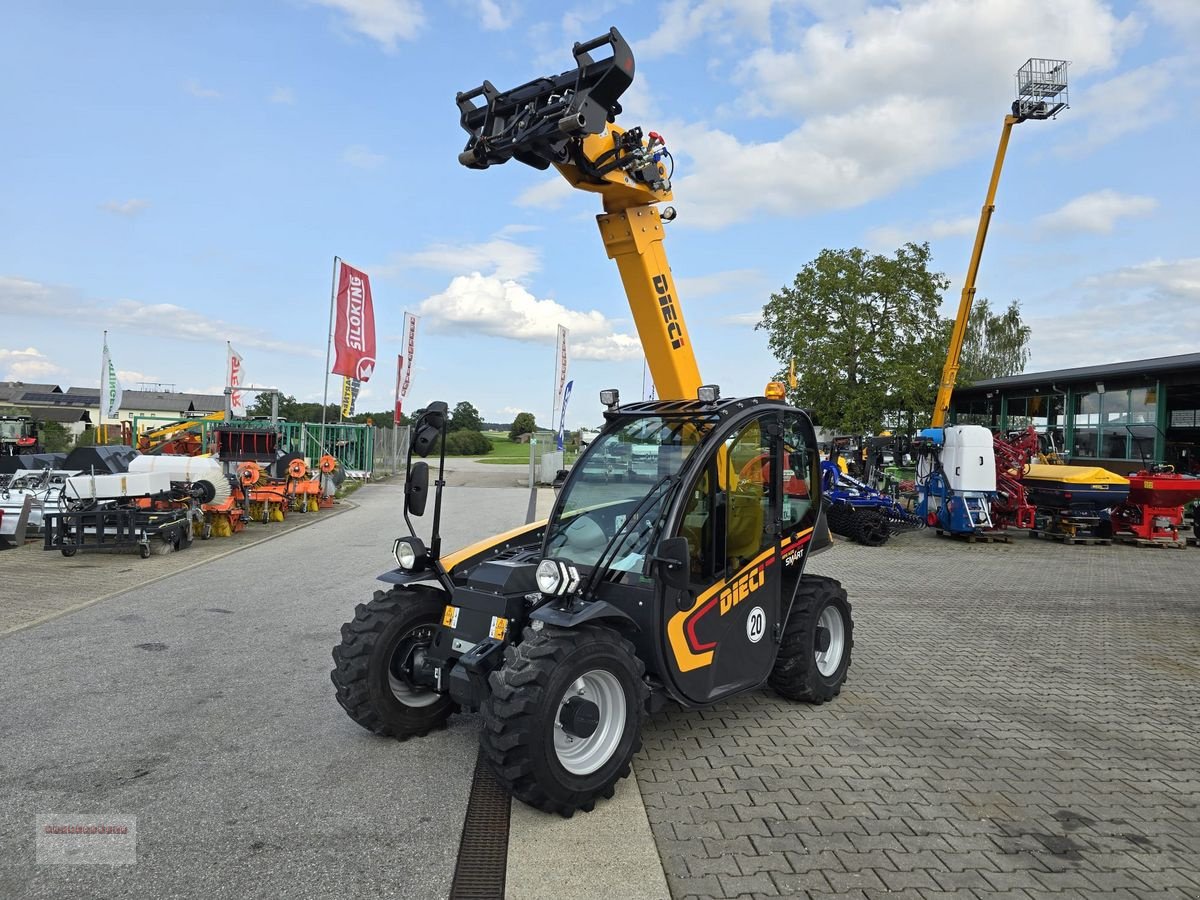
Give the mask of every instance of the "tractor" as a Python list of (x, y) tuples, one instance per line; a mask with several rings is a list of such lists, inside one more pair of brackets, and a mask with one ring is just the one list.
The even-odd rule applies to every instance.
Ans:
[(43, 453), (36, 422), (30, 416), (18, 415), (16, 416), (0, 416), (0, 456), (13, 456)]
[[(447, 406), (433, 402), (413, 421), (402, 515), (409, 531), (393, 544), (397, 568), (379, 577), (390, 586), (356, 609), (333, 652), (336, 699), (351, 718), (369, 731), (403, 740), (429, 733), (457, 711), (480, 711), (483, 757), (508, 792), (534, 807), (568, 816), (612, 795), (638, 749), (645, 717), (669, 702), (696, 709), (766, 684), (788, 700), (824, 703), (840, 693), (851, 661), (853, 622), (846, 592), (835, 579), (804, 574), (809, 554), (829, 546), (815, 433), (808, 414), (784, 402), (785, 385), (772, 381), (762, 395), (730, 400), (701, 379), (663, 245), (664, 226), (675, 214), (656, 205), (670, 199), (672, 160), (662, 135), (618, 127), (619, 97), (634, 79), (633, 53), (617, 29), (574, 47), (575, 68), (501, 93), (489, 83), (457, 96), (461, 123), (470, 136), (459, 161), (474, 170), (514, 159), (543, 170), (553, 165), (574, 187), (601, 195), (605, 211), (596, 218), (608, 254), (617, 264), (660, 401), (621, 404), (617, 390), (601, 392), (605, 425), (565, 478), (548, 518), (443, 555), (440, 532)], [(429, 542), (418, 537), (412, 518), (424, 514), (430, 492), (429, 455), (439, 448)], [(596, 477), (615, 459), (639, 459), (639, 477)]]

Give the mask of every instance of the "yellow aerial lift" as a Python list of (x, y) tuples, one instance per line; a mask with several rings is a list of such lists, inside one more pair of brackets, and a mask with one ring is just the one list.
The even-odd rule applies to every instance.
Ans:
[[(548, 519), (443, 556), (439, 531), (444, 453), (437, 468), (431, 540), (417, 538), (410, 516), (424, 514), (431, 477), (424, 458), (445, 442), (447, 404), (433, 403), (412, 424), (404, 516), (410, 533), (393, 545), (398, 568), (379, 577), (392, 586), (357, 608), (333, 654), (337, 700), (354, 721), (375, 733), (405, 739), (441, 726), (455, 709), (482, 711), (482, 754), (506, 789), (529, 804), (565, 815), (590, 808), (628, 773), (646, 712), (669, 699), (696, 708), (767, 683), (786, 698), (821, 703), (839, 694), (850, 660), (854, 629), (846, 593), (836, 580), (802, 574), (809, 552), (830, 544), (822, 504), (816, 438), (808, 415), (784, 402), (785, 385), (773, 382), (759, 398), (723, 399), (717, 386), (702, 383), (662, 240), (674, 162), (661, 135), (616, 125), (620, 97), (634, 79), (634, 56), (618, 30), (574, 46), (575, 68), (501, 92), (488, 83), (458, 96), (462, 125), (470, 136), (459, 162), (478, 170), (514, 159), (540, 169), (556, 168), (575, 188), (600, 194), (604, 211), (596, 219), (608, 254), (617, 264), (660, 400), (621, 405), (616, 391), (602, 391), (606, 426), (573, 466)], [(613, 459), (639, 462), (614, 472)]]
[(1011, 131), (1014, 125), (1029, 120), (1044, 120), (1054, 117), (1068, 106), (1067, 60), (1031, 58), (1017, 71), (1017, 97), (1012, 106), (1012, 112), (1005, 117), (1000, 140), (965, 279), (931, 421), (931, 428), (941, 428), (946, 424), (951, 397), (955, 386), (975, 292), (978, 270), (991, 218), (995, 208), (995, 197)]

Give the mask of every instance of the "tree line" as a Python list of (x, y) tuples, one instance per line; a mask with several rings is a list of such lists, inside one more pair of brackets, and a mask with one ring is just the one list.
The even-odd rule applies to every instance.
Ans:
[[(950, 281), (944, 273), (932, 271), (929, 244), (909, 242), (888, 256), (859, 249), (824, 250), (797, 274), (792, 284), (770, 295), (756, 328), (767, 331), (769, 347), (786, 373), (794, 360), (798, 384), (790, 393), (790, 401), (812, 411), (817, 424), (842, 433), (870, 433), (897, 419), (908, 431), (928, 424), (949, 345), (953, 320), (941, 317), (939, 309)], [(1005, 310), (994, 309), (985, 297), (974, 301), (960, 362), (958, 384), (1020, 373), (1028, 360), (1031, 329), (1021, 319), (1019, 301), (1012, 301)]]

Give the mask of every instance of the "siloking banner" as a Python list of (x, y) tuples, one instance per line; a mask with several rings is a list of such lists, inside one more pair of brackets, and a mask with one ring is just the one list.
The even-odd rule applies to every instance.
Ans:
[(332, 373), (366, 383), (374, 373), (376, 348), (373, 309), (368, 275), (342, 262), (336, 296), (334, 337), (335, 361), (331, 369)]
[(404, 316), (404, 352), (398, 355), (398, 364), (395, 397), (395, 422), (399, 423), (402, 412), (403, 401), (407, 394), (410, 386), (413, 368), (413, 360), (418, 317), (406, 312)]

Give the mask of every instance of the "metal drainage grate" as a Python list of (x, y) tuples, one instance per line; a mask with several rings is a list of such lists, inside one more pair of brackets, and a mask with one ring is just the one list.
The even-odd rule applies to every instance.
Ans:
[(481, 748), (477, 761), (462, 833), (457, 861), (448, 900), (504, 900), (510, 818), (511, 797), (502, 787), (487, 764)]

